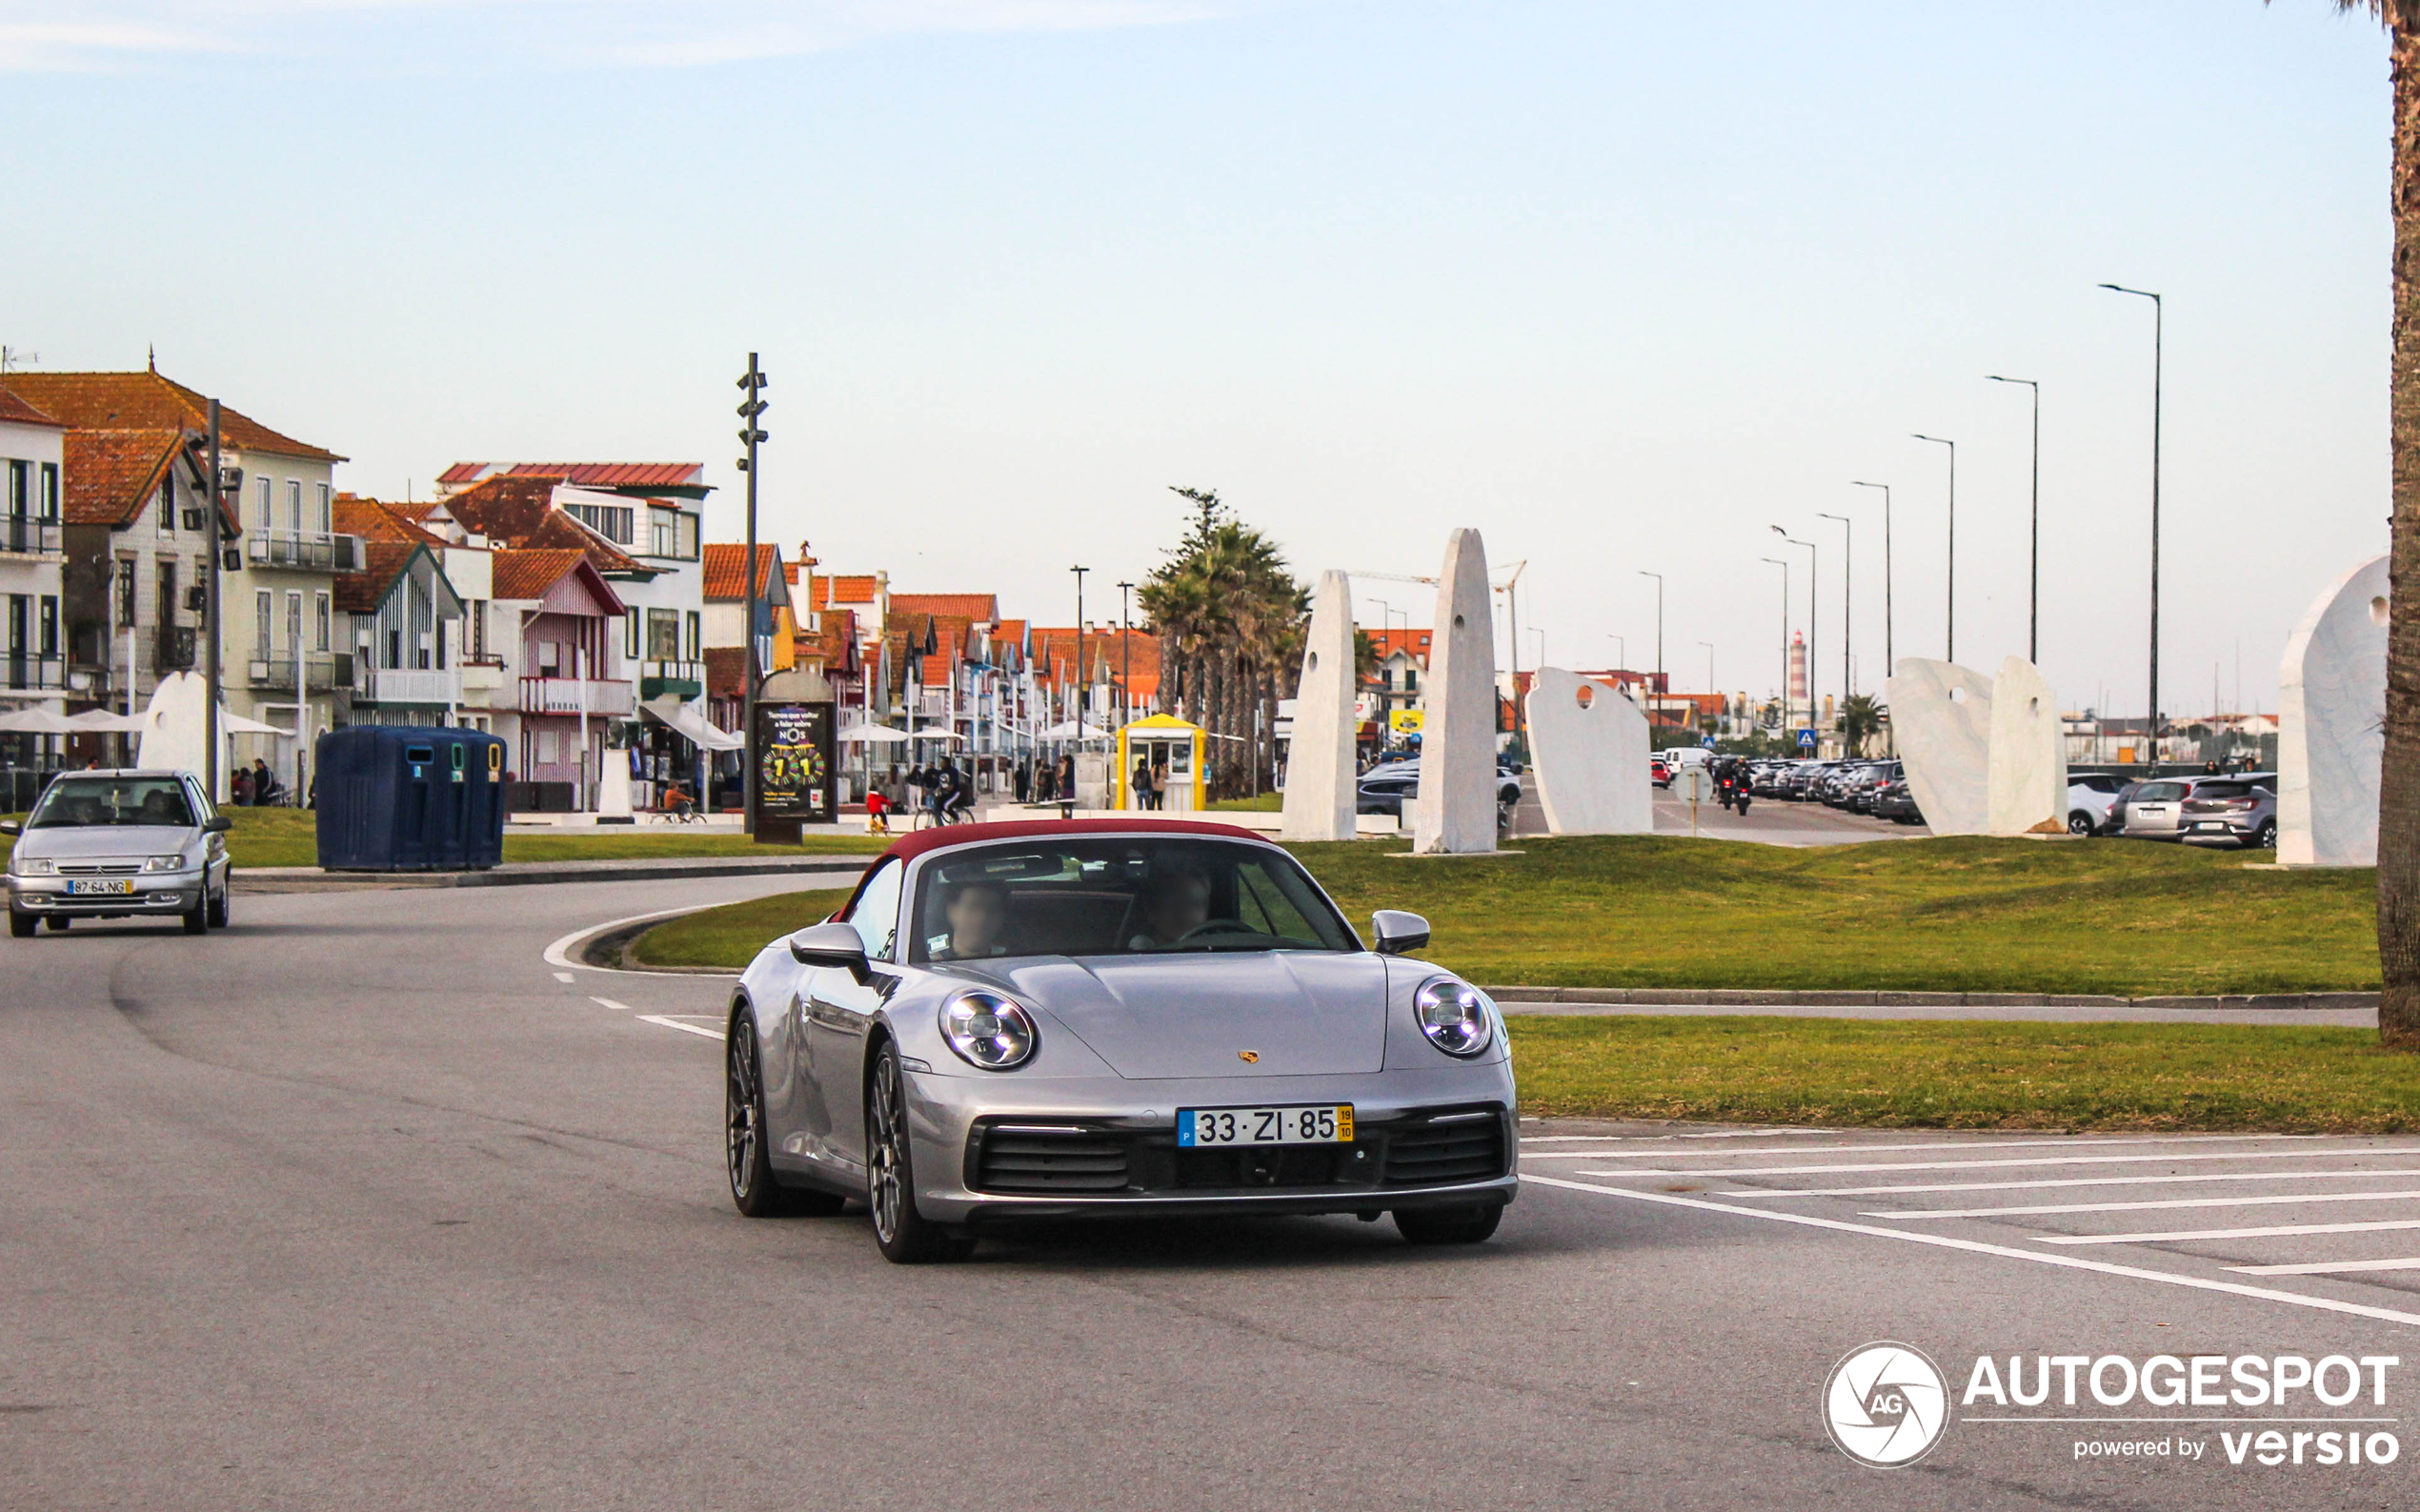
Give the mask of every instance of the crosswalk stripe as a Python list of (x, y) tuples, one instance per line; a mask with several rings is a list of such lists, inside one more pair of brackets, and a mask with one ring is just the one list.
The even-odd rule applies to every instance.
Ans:
[(2260, 1266), (2231, 1266), (2227, 1269), (2239, 1273), (2262, 1275), (2319, 1275), (2420, 1269), (2420, 1257), (2377, 1260)]
[[(2151, 1161), (2234, 1161), (2308, 1158), (2307, 1150), (2074, 1157), (2029, 1157), (2009, 1159), (1850, 1163), (1720, 1170), (1685, 1169), (1579, 1170), (1573, 1175), (1631, 1178), (1701, 1177), (1730, 1179), (1751, 1176), (1801, 1175), (1844, 1172), (1940, 1170), (2126, 1163)], [(2368, 1152), (2384, 1157), (2420, 1156), (2420, 1146)]]
[(2064, 1245), (2169, 1242), (2378, 1232), (2420, 1229), (2420, 1219), (2364, 1222), (2280, 1225), (2260, 1227), (2075, 1236), (2037, 1237), (2037, 1242)]
[[(1786, 1198), (1806, 1197), (1880, 1196), (1914, 1193), (2037, 1190), (2135, 1184), (2175, 1184), (2235, 1181), (2282, 1181), (2301, 1179), (2349, 1179), (2399, 1178), (2420, 1175), (2420, 1168), (2391, 1167), (2379, 1170), (2320, 1170), (2289, 1172), (2207, 1173), (2122, 1176), (2115, 1175), (2027, 1180), (1931, 1183), (1903, 1183), (1847, 1187), (1790, 1189), (1771, 1188), (1726, 1190), (1713, 1194), (1722, 1197)], [(1738, 1176), (1748, 1173), (1734, 1172), (1710, 1174)]]
[(2420, 1199), (2420, 1189), (2390, 1192), (2267, 1195), (2236, 1198), (2193, 1198), (2127, 1202), (2062, 1204), (1940, 1210), (1913, 1209), (1865, 1211), (1860, 1216), (1875, 1218), (1916, 1219), (1946, 1219), (2136, 1211), (2163, 1209), (2381, 1201)]

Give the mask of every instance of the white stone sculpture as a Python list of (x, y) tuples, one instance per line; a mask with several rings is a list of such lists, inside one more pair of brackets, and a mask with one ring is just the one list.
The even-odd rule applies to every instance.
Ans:
[(2007, 656), (1990, 691), (1986, 783), (1986, 832), (2001, 837), (2067, 833), (2067, 783), (2064, 722), (2053, 692), (2035, 666), (2020, 656)]
[(200, 773), (207, 767), (208, 740), (206, 727), (208, 681), (201, 674), (179, 671), (160, 679), (146, 713), (144, 728), (138, 738), (136, 761), (142, 769), (178, 769)]
[(1638, 834), (1652, 833), (1651, 736), (1644, 713), (1613, 688), (1563, 669), (1547, 667), (1540, 669), (1524, 705), (1539, 796), (1548, 831), (1557, 835)]
[(2276, 857), (2281, 864), (2302, 866), (2367, 866), (2375, 864), (2385, 703), (2389, 589), (2388, 557), (2380, 556), (2350, 571), (2319, 596), (2289, 635), (2280, 672)]
[(1911, 792), (1930, 831), (1937, 835), (1974, 835), (1987, 832), (1992, 686), (1976, 673), (1953, 663), (1912, 657), (1901, 659), (1884, 690), (1893, 731)]
[(1497, 711), (1491, 609), (1483, 546), (1479, 531), (1461, 527), (1450, 534), (1440, 579), (1425, 692), (1420, 777), (1412, 845), (1416, 854), (1466, 854), (1493, 852), (1497, 837), (1495, 763)]
[(1355, 704), (1356, 679), (1355, 636), (1348, 575), (1333, 569), (1322, 574), (1314, 595), (1289, 745), (1281, 816), (1281, 837), (1290, 840), (1349, 840), (1356, 836)]
[(603, 753), (597, 793), (597, 815), (599, 818), (632, 819), (634, 816), (632, 783), (627, 754), (609, 749)]

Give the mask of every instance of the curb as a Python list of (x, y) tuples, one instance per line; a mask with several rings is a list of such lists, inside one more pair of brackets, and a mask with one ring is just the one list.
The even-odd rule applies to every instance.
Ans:
[(2098, 995), (1815, 990), (1601, 988), (1506, 985), (1482, 988), (1501, 1003), (1705, 1006), (2036, 1007), (2124, 1007), (2184, 1010), (2359, 1010), (2378, 1007), (2378, 992), (2328, 992), (2251, 995), (2128, 997)]
[(236, 892), (271, 892), (409, 887), (433, 888), (495, 887), (641, 880), (665, 880), (798, 874), (858, 873), (872, 858), (868, 857), (829, 856), (756, 860), (636, 859), (621, 862), (513, 863), (481, 872), (412, 872), (379, 873), (328, 872), (315, 867), (241, 868), (232, 873)]

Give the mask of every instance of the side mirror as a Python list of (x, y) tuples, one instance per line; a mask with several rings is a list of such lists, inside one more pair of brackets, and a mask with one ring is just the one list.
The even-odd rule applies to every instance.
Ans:
[(847, 971), (857, 983), (864, 984), (871, 975), (862, 937), (852, 924), (825, 922), (802, 928), (789, 937), (788, 943), (793, 958), (801, 964), (840, 968)]
[(224, 834), (232, 830), (232, 818), (224, 815), (214, 815), (202, 827), (205, 833), (213, 833)]
[(1431, 933), (1429, 923), (1423, 917), (1408, 912), (1393, 910), (1379, 910), (1372, 915), (1372, 924), (1376, 953), (1382, 955), (1402, 955), (1422, 949), (1428, 944)]
[(13, 819), (0, 819), (0, 835), (19, 835), (23, 832), (20, 821)]

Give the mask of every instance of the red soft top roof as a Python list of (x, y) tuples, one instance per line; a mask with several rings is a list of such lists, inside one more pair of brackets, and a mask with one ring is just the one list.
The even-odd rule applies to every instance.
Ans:
[(897, 840), (883, 856), (908, 859), (930, 851), (989, 841), (1045, 836), (1060, 837), (1109, 835), (1152, 835), (1237, 838), (1264, 841), (1265, 837), (1236, 825), (1137, 818), (1133, 819), (1031, 820), (950, 825), (914, 832)]

